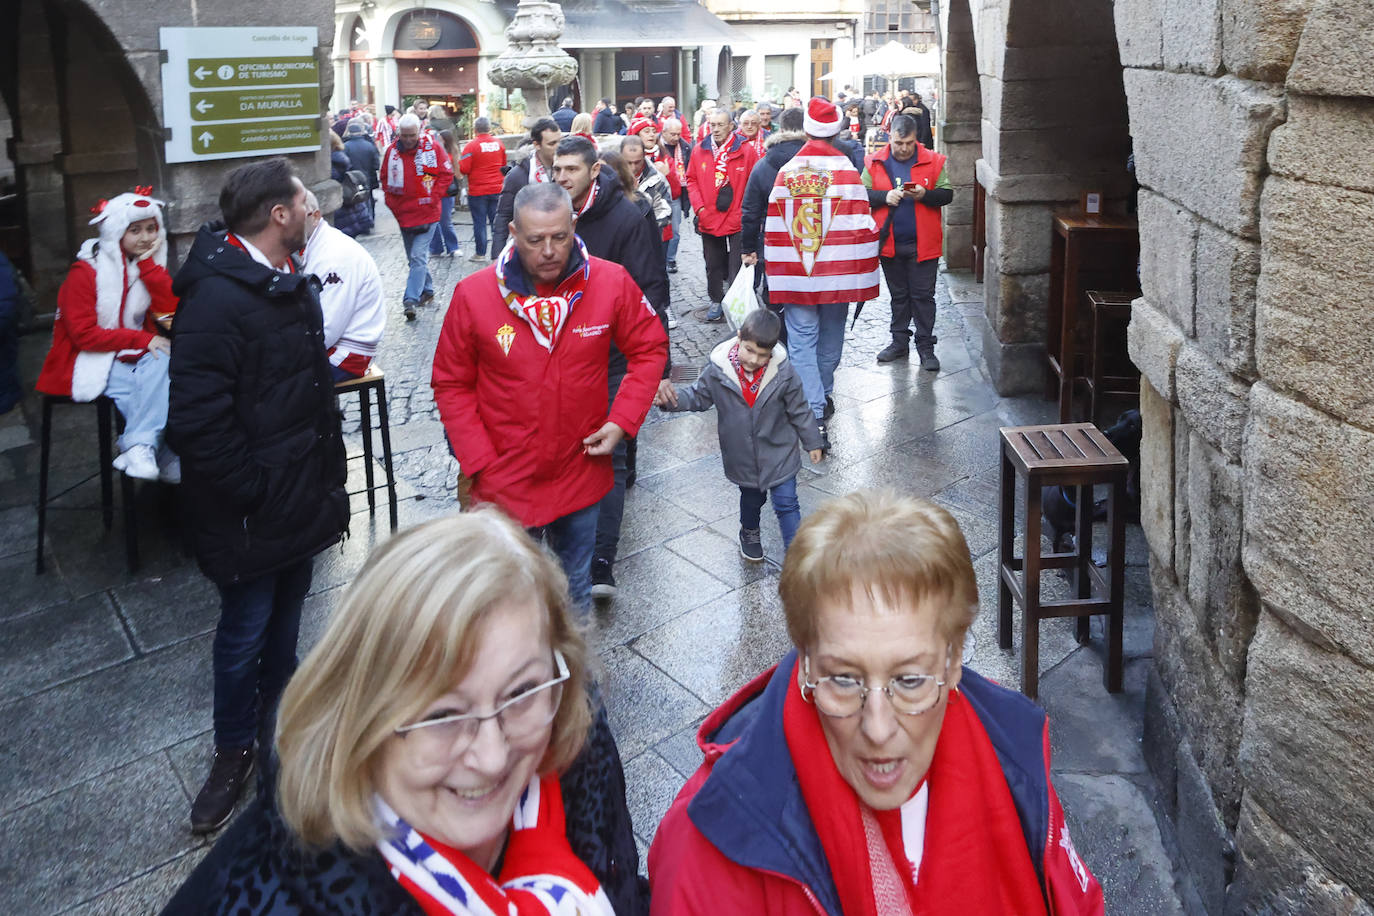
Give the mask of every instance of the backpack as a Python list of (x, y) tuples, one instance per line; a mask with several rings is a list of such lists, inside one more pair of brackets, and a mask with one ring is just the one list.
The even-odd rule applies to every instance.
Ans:
[(342, 190), (342, 205), (350, 206), (367, 200), (370, 195), (369, 183), (366, 174), (359, 170), (351, 169), (346, 171), (340, 183)]

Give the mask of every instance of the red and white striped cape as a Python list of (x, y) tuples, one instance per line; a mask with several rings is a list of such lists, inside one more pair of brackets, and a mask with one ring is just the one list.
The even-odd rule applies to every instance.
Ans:
[(867, 301), (878, 296), (879, 258), (878, 232), (860, 175), (848, 158), (824, 141), (808, 140), (795, 157), (780, 169), (770, 195), (766, 221), (764, 258), (770, 293), (781, 303), (808, 305)]

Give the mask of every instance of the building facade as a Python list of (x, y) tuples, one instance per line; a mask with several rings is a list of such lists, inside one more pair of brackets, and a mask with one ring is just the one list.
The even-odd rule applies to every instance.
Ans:
[[(1374, 76), (1368, 38), (1374, 34), (1374, 5), (1333, 2), (1110, 0), (954, 0), (941, 4), (945, 65), (940, 145), (947, 154), (957, 202), (945, 210), (948, 263), (970, 266), (975, 226), (986, 227), (984, 357), (999, 392), (1038, 391), (1044, 386), (1052, 215), (1097, 190), (1111, 211), (1138, 200), (1140, 289), (1129, 326), (1130, 353), (1142, 373), (1142, 524), (1150, 547), (1155, 626), (1142, 743), (1193, 884), (1209, 913), (1374, 913), (1374, 797), (1367, 775), (1374, 753), (1368, 698), (1374, 688), (1374, 524), (1374, 410), (1369, 379), (1374, 332), (1366, 304), (1374, 300)], [(976, 187), (986, 204), (973, 213)]]
[(794, 87), (804, 96), (816, 95), (833, 96), (840, 87), (825, 76), (847, 69), (855, 55), (863, 17), (863, 0), (826, 0), (811, 7), (791, 0), (761, 0), (747, 3), (742, 0), (707, 0), (710, 10), (740, 33), (741, 40), (703, 49), (704, 59), (715, 61), (714, 73), (708, 73), (707, 94), (717, 98), (728, 96), (738, 101), (755, 102), (766, 100), (780, 102), (785, 92)]

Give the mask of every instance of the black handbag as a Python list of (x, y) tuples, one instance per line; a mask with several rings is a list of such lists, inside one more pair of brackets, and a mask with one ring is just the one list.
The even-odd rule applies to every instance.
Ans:
[(728, 211), (734, 199), (734, 190), (732, 185), (728, 182), (718, 189), (715, 204), (716, 208), (719, 212), (724, 213)]
[(460, 183), (459, 178), (455, 177), (445, 192), (445, 197), (457, 197), (460, 192)]

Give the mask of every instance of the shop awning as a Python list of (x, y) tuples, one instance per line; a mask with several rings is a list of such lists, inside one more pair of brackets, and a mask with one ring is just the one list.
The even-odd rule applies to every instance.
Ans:
[(617, 0), (598, 0), (593, 3), (564, 3), (563, 8), (567, 23), (558, 44), (564, 49), (593, 48), (692, 47), (702, 45), (723, 45), (748, 41), (747, 37), (698, 3), (687, 0), (640, 0), (636, 3)]

